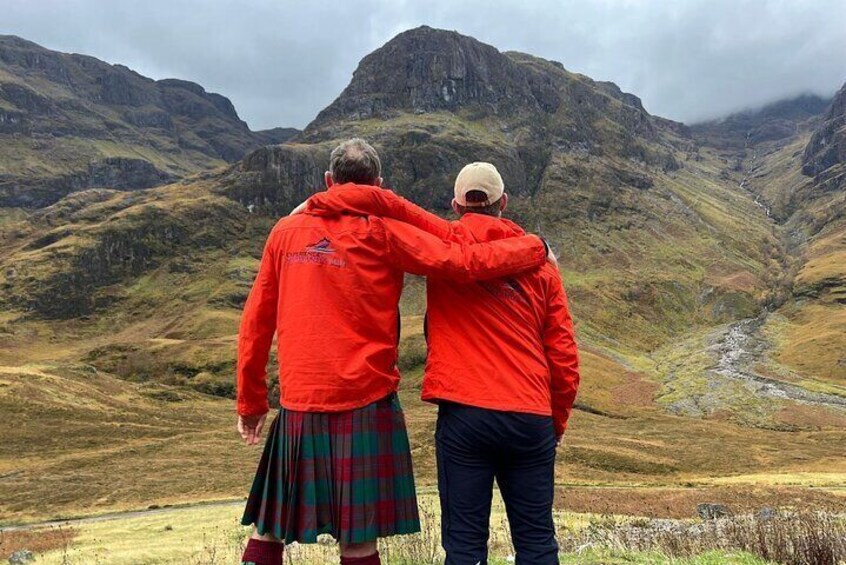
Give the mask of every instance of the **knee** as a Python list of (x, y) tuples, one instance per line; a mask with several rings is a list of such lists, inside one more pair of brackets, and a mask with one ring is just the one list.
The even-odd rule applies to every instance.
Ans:
[(342, 556), (355, 558), (360, 557), (366, 557), (372, 555), (377, 552), (377, 541), (351, 544), (340, 543), (340, 551)]

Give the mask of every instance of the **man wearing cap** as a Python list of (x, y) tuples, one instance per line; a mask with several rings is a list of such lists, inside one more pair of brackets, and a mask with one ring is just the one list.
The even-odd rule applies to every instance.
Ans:
[[(427, 339), (429, 348), (422, 393), (423, 399), (439, 404), (436, 438), (439, 489), (442, 509), (442, 539), (448, 565), (474, 565), (487, 563), (488, 528), (494, 479), (499, 486), (506, 507), (518, 565), (546, 565), (559, 562), (552, 517), (555, 449), (565, 430), (579, 382), (578, 355), (566, 295), (557, 268), (548, 263), (538, 270), (491, 281), (459, 283), (431, 275), (427, 281)], [(501, 176), (492, 164), (480, 162), (468, 164), (456, 177), (452, 207), (461, 219), (449, 223), (385, 189), (335, 191), (312, 196), (305, 209), (314, 214), (353, 214), (381, 216), (400, 220), (444, 238), (465, 243), (489, 242), (523, 236), (523, 229), (500, 216), (509, 202)]]

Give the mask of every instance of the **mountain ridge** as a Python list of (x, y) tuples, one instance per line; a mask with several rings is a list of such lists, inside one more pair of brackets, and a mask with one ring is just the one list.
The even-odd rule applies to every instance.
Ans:
[[(509, 214), (520, 223), (543, 233), (560, 250), (581, 332), (593, 347), (635, 355), (655, 350), (688, 333), (756, 315), (789, 301), (795, 259), (758, 198), (754, 158), (733, 146), (713, 147), (703, 141), (699, 130), (649, 114), (636, 96), (621, 91), (616, 85), (568, 72), (562, 64), (521, 53), (505, 52), (458, 33), (424, 27), (404, 32), (363, 59), (349, 86), (315, 120), (288, 142), (256, 148), (235, 163), (182, 178), (176, 175), (154, 181), (159, 187), (139, 190), (99, 171), (107, 190), (89, 189), (82, 181), (76, 193), (0, 225), (0, 301), (23, 328), (42, 320), (74, 323), (99, 317), (124, 325), (156, 323), (170, 340), (223, 340), (246, 296), (263, 234), (273, 221), (320, 188), (331, 148), (342, 139), (362, 135), (379, 148), (388, 185), (426, 207), (446, 211), (452, 175), (466, 162), (481, 159), (497, 163), (512, 197)], [(165, 374), (179, 367), (194, 385), (228, 392), (223, 341), (215, 341), (204, 361), (189, 361), (191, 348), (163, 356)], [(814, 118), (801, 108), (819, 103), (800, 100), (797, 110), (758, 113), (794, 125), (791, 137), (761, 140), (759, 146), (776, 154), (808, 135)], [(114, 371), (126, 344), (115, 343), (116, 351), (102, 344), (82, 354)], [(159, 87), (201, 96), (203, 88), (168, 79)], [(229, 114), (229, 103), (214, 97), (206, 102)], [(390, 90), (378, 92), (379, 79), (387, 76)], [(497, 94), (494, 78), (511, 85)], [(190, 321), (190, 311), (200, 312), (201, 324)], [(135, 347), (130, 356), (145, 355), (146, 347)], [(132, 93), (140, 104), (145, 93)], [(212, 375), (191, 381), (199, 373)]]
[(281, 128), (253, 133), (238, 116), (230, 100), (221, 95), (207, 92), (199, 84), (177, 79), (152, 80), (122, 65), (112, 65), (89, 56), (56, 52), (15, 36), (0, 36), (0, 206), (38, 207), (51, 204), (69, 192), (87, 188), (110, 188), (137, 189), (148, 188), (238, 159), (255, 146), (284, 141), (297, 131)]

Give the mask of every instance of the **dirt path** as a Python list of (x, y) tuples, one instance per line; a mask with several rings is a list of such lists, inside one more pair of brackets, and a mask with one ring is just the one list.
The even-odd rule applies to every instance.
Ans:
[[(54, 520), (9, 526), (0, 526), (0, 533), (8, 532), (25, 531), (36, 529), (56, 527), (71, 527), (88, 524), (117, 520), (122, 520), (159, 514), (175, 513), (193, 510), (204, 507), (209, 508), (230, 506), (235, 507), (243, 507), (246, 499), (232, 499), (234, 500), (211, 501), (191, 503), (170, 506), (154, 507), (142, 510), (114, 512), (93, 516), (61, 520)], [(417, 495), (433, 494), (437, 492), (435, 487), (417, 487)]]
[(236, 500), (201, 502), (175, 506), (167, 506), (135, 511), (116, 512), (87, 517), (63, 520), (56, 520), (4, 527), (0, 527), (0, 533), (22, 531), (55, 527), (68, 527), (117, 520), (122, 520), (159, 514), (174, 513), (191, 510), (203, 507), (243, 506), (245, 502), (242, 498)]

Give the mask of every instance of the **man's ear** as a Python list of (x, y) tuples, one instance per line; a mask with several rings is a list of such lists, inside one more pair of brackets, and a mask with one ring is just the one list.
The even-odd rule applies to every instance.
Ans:
[(326, 171), (324, 175), (324, 178), (325, 184), (327, 188), (331, 188), (335, 183), (331, 172), (327, 171)]
[(506, 210), (508, 202), (508, 195), (504, 192), (500, 200), (500, 213), (504, 212)]
[(460, 211), (459, 206), (454, 198), (453, 198), (451, 202), (451, 205), (452, 209), (456, 215), (461, 215)]
[(375, 185), (376, 186), (381, 188), (383, 185), (384, 180), (382, 177), (378, 177), (376, 180)]

